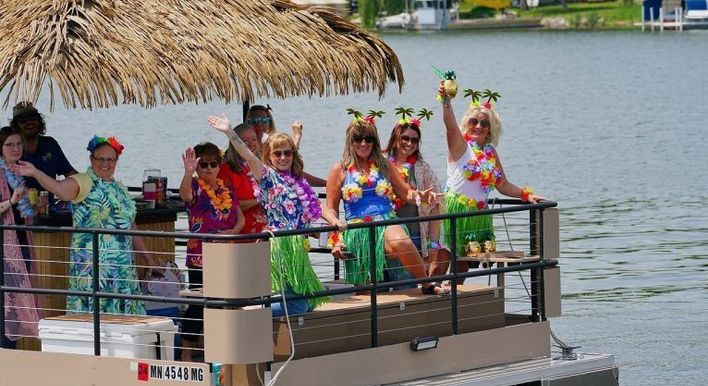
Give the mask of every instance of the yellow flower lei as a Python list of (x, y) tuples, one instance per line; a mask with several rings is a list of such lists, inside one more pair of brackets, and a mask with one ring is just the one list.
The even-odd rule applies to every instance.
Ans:
[(220, 191), (220, 194), (217, 196), (214, 190), (207, 182), (200, 178), (197, 181), (200, 187), (207, 195), (210, 199), (212, 206), (219, 211), (224, 212), (229, 211), (232, 207), (232, 201), (231, 196), (223, 181), (217, 178), (216, 180), (216, 184)]

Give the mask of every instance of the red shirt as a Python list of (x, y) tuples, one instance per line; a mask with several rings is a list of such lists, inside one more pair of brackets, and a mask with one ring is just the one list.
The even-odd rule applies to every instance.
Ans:
[[(218, 178), (222, 179), (225, 183), (231, 187), (239, 201), (255, 199), (253, 185), (255, 182), (250, 174), (250, 169), (244, 164), (241, 172), (234, 172), (227, 163), (223, 163), (219, 169)], [(245, 224), (240, 233), (245, 234), (262, 232), (267, 224), (267, 218), (263, 207), (258, 204), (244, 211)]]

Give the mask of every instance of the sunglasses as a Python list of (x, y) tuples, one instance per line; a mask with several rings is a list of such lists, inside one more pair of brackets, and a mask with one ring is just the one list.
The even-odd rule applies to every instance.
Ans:
[(275, 150), (270, 153), (277, 158), (283, 157), (281, 156), (289, 157), (293, 156), (294, 152), (294, 150), (290, 149), (286, 150)]
[(420, 142), (420, 138), (418, 137), (412, 137), (405, 135), (401, 135), (400, 138), (403, 141), (413, 144), (417, 144)]
[(474, 127), (478, 125), (478, 124), (483, 128), (490, 128), (490, 121), (486, 119), (481, 121), (476, 118), (472, 118), (468, 121), (470, 125), (470, 126)]
[(248, 119), (248, 123), (255, 125), (260, 123), (265, 124), (269, 124), (270, 120), (270, 117), (266, 116), (262, 117), (253, 117)]
[(213, 168), (218, 168), (220, 164), (218, 161), (213, 161), (209, 162), (199, 162), (198, 164), (202, 169)]
[(354, 135), (352, 138), (353, 143), (360, 143), (364, 141), (369, 144), (374, 143), (377, 137), (370, 135), (365, 136), (361, 135)]

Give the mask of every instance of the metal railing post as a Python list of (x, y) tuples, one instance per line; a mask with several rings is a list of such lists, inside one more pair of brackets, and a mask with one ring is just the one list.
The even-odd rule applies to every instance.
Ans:
[[(538, 210), (529, 210), (529, 236), (530, 246), (529, 244), (530, 255), (534, 256), (540, 254), (540, 242), (539, 237), (540, 233), (539, 226), (539, 218), (541, 217)], [(539, 312), (539, 305), (538, 298), (539, 294), (538, 287), (538, 271), (534, 269), (530, 269), (531, 295), (531, 318), (534, 322), (539, 321), (538, 310)]]
[(450, 269), (453, 276), (451, 288), (451, 324), (452, 334), (454, 335), (458, 334), (458, 304), (457, 281), (457, 218), (452, 218), (450, 221), (450, 232), (452, 233), (451, 242), (451, 248)]
[(369, 236), (370, 260), (370, 281), (373, 286), (370, 293), (371, 315), (371, 321), (370, 325), (371, 331), (371, 347), (378, 347), (378, 328), (377, 291), (376, 284), (377, 286), (376, 270), (377, 265), (376, 246), (376, 227), (374, 226), (368, 228)]
[(6, 231), (3, 227), (2, 231), (2, 235), (0, 238), (0, 256), (2, 256), (2, 261), (0, 261), (0, 347), (2, 348), (6, 348), (5, 329), (5, 303), (4, 290), (1, 289), (5, 284), (4, 281), (4, 275), (5, 271), (4, 264), (5, 259), (4, 242), (4, 232)]
[(98, 232), (94, 231), (92, 233), (92, 291), (93, 313), (93, 322), (94, 356), (100, 356), (101, 352), (100, 335), (100, 300), (97, 294), (99, 291), (99, 236)]
[[(538, 306), (540, 311), (540, 321), (546, 321), (545, 300), (545, 267), (538, 268), (539, 276), (539, 297), (537, 301)], [(539, 227), (538, 225), (539, 233), (539, 237), (540, 261), (545, 263), (544, 233), (544, 220), (545, 208), (539, 210)]]

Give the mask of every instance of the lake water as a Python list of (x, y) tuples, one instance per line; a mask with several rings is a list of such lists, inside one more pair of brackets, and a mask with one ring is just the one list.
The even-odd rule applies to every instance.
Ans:
[[(382, 101), (372, 94), (312, 99), (296, 98), (286, 101), (270, 100), (279, 130), (288, 131), (291, 120), (302, 119), (306, 130), (302, 145), (307, 170), (322, 177), (342, 153), (344, 130), (349, 120), (344, 108), (383, 109), (389, 112), (378, 125), (385, 140), (394, 121), (393, 110), (396, 106), (427, 107), (438, 113), (423, 129), (423, 152), (440, 176), (444, 176), (444, 136), (435, 95), (437, 83), (429, 65), (457, 70), (460, 88), (490, 88), (502, 94), (498, 107), (506, 130), (498, 150), (509, 178), (519, 185), (532, 185), (538, 193), (558, 202), (561, 212), (561, 259), (564, 315), (551, 322), (557, 336), (586, 352), (615, 353), (623, 385), (703, 385), (708, 383), (708, 214), (706, 128), (708, 72), (708, 33), (696, 32), (656, 34), (633, 32), (493, 32), (485, 33), (396, 34), (382, 36), (400, 56), (407, 82), (402, 95), (393, 86)], [(85, 145), (92, 133), (115, 134), (127, 145), (116, 175), (129, 185), (138, 185), (144, 167), (160, 167), (175, 188), (182, 174), (180, 151), (206, 139), (225, 146), (223, 138), (206, 125), (206, 115), (226, 112), (239, 118), (241, 105), (208, 104), (161, 107), (150, 110), (131, 105), (91, 112), (60, 109), (46, 116), (50, 134), (58, 139), (76, 168), (83, 170), (89, 165)], [(458, 99), (453, 102), (459, 114), (468, 102)], [(45, 94), (39, 104), (40, 109), (49, 110)]]

